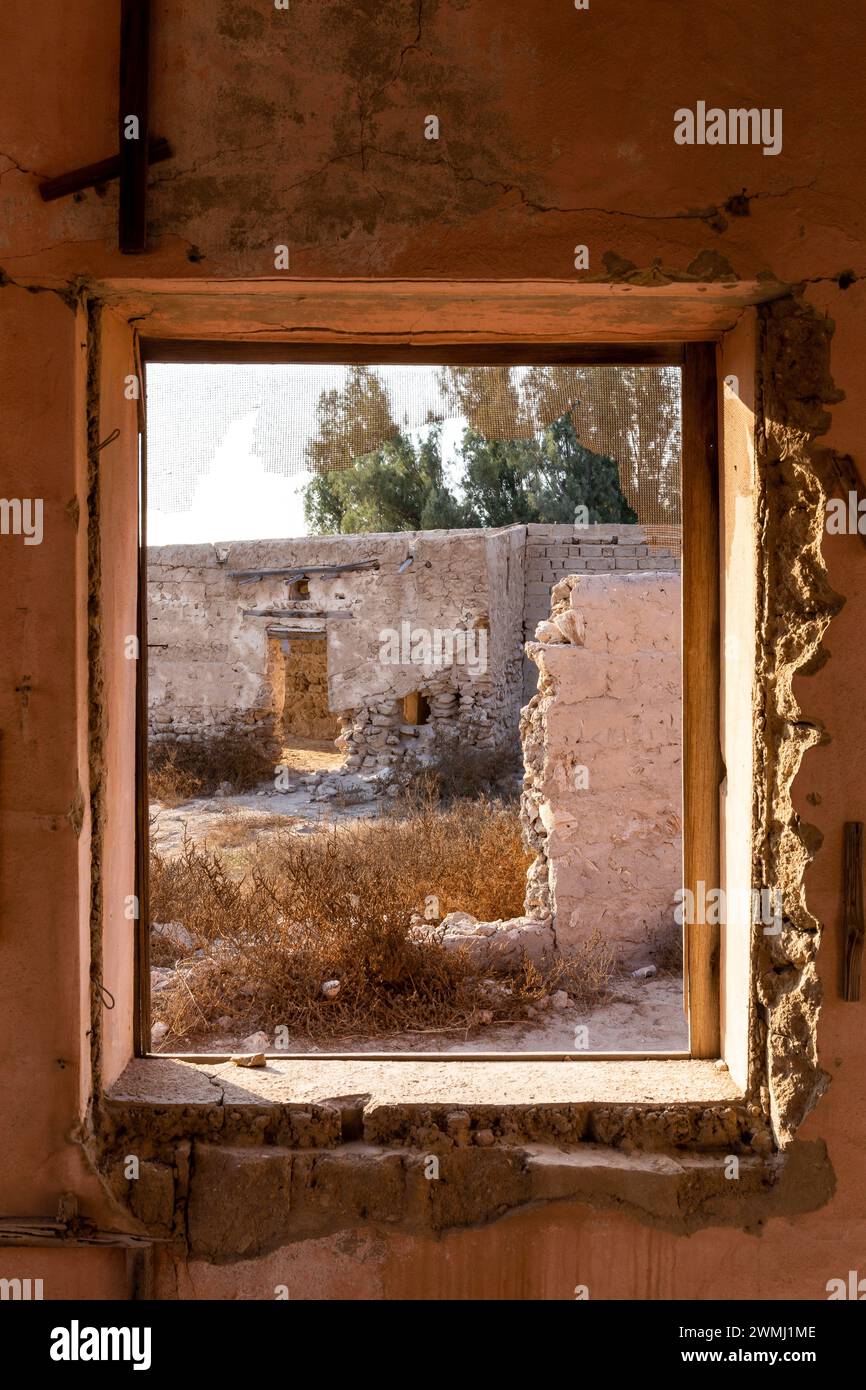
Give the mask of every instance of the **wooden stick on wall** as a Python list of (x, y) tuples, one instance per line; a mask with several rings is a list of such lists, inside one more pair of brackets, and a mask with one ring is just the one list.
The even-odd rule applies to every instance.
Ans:
[[(149, 62), (150, 0), (121, 0), (121, 19), (119, 118), (120, 182), (119, 205), (119, 248), (126, 255), (146, 250), (146, 214), (149, 136)], [(129, 123), (132, 118), (138, 124), (132, 139)]]
[(859, 1002), (861, 995), (862, 958), (864, 939), (863, 879), (863, 822), (846, 822), (844, 829), (844, 914), (843, 918), (844, 952), (843, 999), (850, 1002)]

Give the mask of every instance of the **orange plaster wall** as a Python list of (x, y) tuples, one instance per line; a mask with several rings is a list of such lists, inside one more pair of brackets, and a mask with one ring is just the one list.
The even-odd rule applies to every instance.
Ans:
[[(834, 408), (829, 442), (866, 468), (866, 366), (862, 357), (864, 280), (841, 289), (840, 273), (865, 274), (860, 126), (864, 25), (858, 0), (838, 0), (830, 16), (810, 1), (611, 3), (578, 12), (565, 0), (534, 7), (515, 0), (424, 0), (420, 30), (416, 3), (294, 0), (287, 17), (266, 4), (155, 0), (152, 131), (171, 138), (177, 157), (153, 172), (150, 251), (134, 259), (116, 252), (116, 188), (42, 205), (37, 180), (104, 156), (115, 146), (117, 22), (102, 0), (40, 6), (9, 0), (1, 20), (0, 54), (6, 110), (0, 160), (0, 279), (0, 494), (44, 497), (46, 537), (40, 548), (1, 536), (0, 947), (4, 1213), (52, 1216), (61, 1191), (72, 1189), (97, 1222), (112, 1217), (74, 1136), (89, 1091), (89, 848), (86, 691), (86, 481), (83, 440), (85, 322), (55, 294), (25, 288), (113, 277), (273, 277), (273, 245), (290, 244), (292, 277), (551, 278), (598, 283), (603, 302), (611, 276), (665, 294), (682, 278), (699, 295), (703, 276), (793, 284), (807, 280), (806, 299), (836, 324), (831, 369), (846, 398)], [(574, 1282), (588, 1283), (593, 1297), (822, 1298), (826, 1279), (866, 1265), (866, 1007), (837, 1000), (842, 826), (866, 816), (866, 753), (860, 711), (866, 666), (866, 554), (859, 538), (828, 538), (825, 548), (832, 584), (848, 601), (826, 638), (832, 657), (820, 673), (796, 683), (805, 716), (826, 726), (828, 742), (808, 754), (795, 788), (797, 808), (825, 837), (807, 878), (810, 908), (827, 926), (819, 960), (827, 994), (819, 1028), (822, 1059), (834, 1082), (802, 1133), (826, 1142), (839, 1188), (822, 1211), (771, 1222), (761, 1235), (725, 1228), (684, 1238), (571, 1205), (539, 1209), (436, 1241), (370, 1234), (354, 1262), (335, 1237), (246, 1268), (171, 1270), (162, 1293), (264, 1296), (277, 1269), (323, 1296), (570, 1298)], [(752, 148), (674, 146), (673, 111), (696, 102), (784, 108), (784, 151), (773, 159)], [(132, 627), (120, 556), (130, 537), (129, 449), (126, 468), (103, 488), (104, 643), (115, 644)], [(49, 1295), (126, 1296), (123, 1258), (79, 1250), (53, 1257)], [(128, 715), (109, 715), (109, 775), (132, 791)], [(127, 1010), (129, 944), (112, 932), (103, 975)], [(128, 841), (106, 865), (106, 908), (114, 922), (132, 868)], [(118, 373), (129, 363), (125, 329), (107, 328), (105, 370)], [(119, 397), (102, 401), (101, 437), (132, 418)], [(109, 1078), (122, 1065), (128, 1031), (109, 1035), (104, 1060)], [(4, 1252), (0, 1274), (30, 1273), (30, 1252)], [(423, 141), (424, 115), (440, 115), (441, 140)], [(573, 271), (574, 245), (589, 246), (590, 270)], [(132, 665), (107, 692), (117, 709)], [(571, 331), (581, 336), (581, 304), (576, 299)], [(77, 531), (68, 504), (76, 497), (82, 514)], [(86, 809), (76, 836), (78, 784)], [(24, 710), (20, 688), (27, 675), (33, 691)]]
[(82, 456), (78, 416), (83, 413), (81, 317), (50, 293), (35, 295), (7, 286), (2, 292), (0, 347), (0, 464), (3, 496), (44, 499), (44, 538), (41, 545), (25, 546), (22, 537), (0, 536), (3, 678), (0, 690), (0, 813), (2, 817), (0, 872), (3, 1065), (0, 1071), (0, 1110), (4, 1117), (4, 1160), (0, 1168), (0, 1203), (9, 1215), (54, 1208), (59, 1190), (80, 1182), (81, 1163), (68, 1138), (89, 1091), (88, 886), (88, 824), (86, 814), (86, 704), (82, 709), (84, 641), (84, 550), (68, 503), (82, 495)]

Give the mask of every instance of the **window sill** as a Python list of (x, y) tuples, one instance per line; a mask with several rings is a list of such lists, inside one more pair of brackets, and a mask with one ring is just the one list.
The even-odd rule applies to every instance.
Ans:
[[(832, 1193), (832, 1174), (822, 1145), (794, 1145), (791, 1155), (772, 1152), (768, 1129), (756, 1106), (745, 1101), (729, 1074), (707, 1061), (500, 1062), (414, 1061), (400, 1065), (366, 1059), (274, 1059), (258, 1070), (156, 1057), (134, 1060), (105, 1098), (99, 1118), (99, 1166), (119, 1202), (154, 1241), (182, 1241), (193, 1260), (245, 1260), (300, 1240), (371, 1225), (434, 1234), (481, 1224), (538, 1204), (563, 1202), (631, 1210), (638, 1219), (686, 1233), (705, 1227), (754, 1221), (822, 1205)], [(128, 1155), (141, 1155), (137, 1181), (129, 1181)]]
[(220, 1111), (218, 1129), (234, 1139), (261, 1131), (262, 1124), (278, 1124), (283, 1143), (298, 1129), (297, 1143), (327, 1148), (352, 1139), (394, 1146), (430, 1147), (439, 1131), (447, 1140), (456, 1110), (468, 1113), (471, 1134), (485, 1132), (485, 1143), (514, 1143), (559, 1139), (565, 1142), (593, 1141), (630, 1148), (657, 1149), (670, 1146), (709, 1148), (743, 1143), (760, 1121), (729, 1073), (711, 1061), (673, 1059), (540, 1061), (399, 1060), (308, 1058), (298, 1059), (269, 1058), (264, 1068), (240, 1068), (229, 1061), (192, 1062), (162, 1057), (133, 1059), (106, 1096), (106, 1113), (135, 1132), (158, 1110), (164, 1137), (178, 1139), (201, 1133), (200, 1122)]

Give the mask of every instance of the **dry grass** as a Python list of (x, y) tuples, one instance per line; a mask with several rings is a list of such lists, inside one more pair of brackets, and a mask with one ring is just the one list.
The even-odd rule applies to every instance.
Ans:
[(468, 798), (483, 797), (512, 801), (517, 799), (519, 789), (518, 774), (522, 766), (517, 747), (478, 748), (462, 742), (456, 737), (440, 736), (432, 760), (423, 762), (408, 754), (399, 772), (400, 795), (411, 801), (430, 800), (446, 804)]
[(299, 818), (278, 813), (261, 813), (232, 809), (213, 820), (208, 826), (203, 838), (206, 848), (228, 851), (246, 851), (259, 842), (260, 836), (283, 833), (297, 822)]
[(149, 769), (148, 786), (150, 798), (168, 804), (175, 804), (197, 797), (211, 795), (224, 785), (234, 794), (258, 788), (265, 781), (273, 783), (275, 764), (250, 741), (238, 736), (222, 735), (211, 738), (182, 741), (168, 737), (151, 740), (148, 752)]
[[(151, 858), (151, 917), (156, 922), (183, 922), (202, 954), (197, 958), (154, 941), (154, 964), (179, 964), (170, 982), (154, 999), (154, 1017), (169, 1025), (168, 1047), (187, 1036), (215, 1031), (218, 1018), (230, 1019), (235, 1034), (285, 1026), (291, 1034), (317, 1038), (377, 1036), (412, 1029), (435, 1031), (471, 1027), (483, 1008), (499, 1019), (525, 1018), (526, 1006), (563, 987), (583, 1006), (603, 997), (612, 968), (610, 954), (600, 941), (592, 942), (581, 957), (539, 971), (528, 962), (504, 984), (493, 985), (463, 952), (447, 951), (435, 942), (413, 938), (411, 916), (435, 893), (441, 915), (458, 908), (490, 921), (522, 912), (526, 863), (516, 812), (497, 803), (474, 802), (441, 810), (427, 804), (404, 817), (344, 824), (314, 835), (269, 837), (249, 848), (246, 875), (238, 881), (220, 854), (188, 843), (179, 859)], [(328, 978), (341, 981), (337, 999), (325, 1000), (320, 987)]]

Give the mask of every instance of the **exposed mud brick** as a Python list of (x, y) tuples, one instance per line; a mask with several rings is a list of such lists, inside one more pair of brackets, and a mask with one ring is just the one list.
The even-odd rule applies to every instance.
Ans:
[(138, 1179), (129, 1180), (128, 1193), (130, 1207), (134, 1215), (152, 1230), (160, 1228), (166, 1233), (172, 1228), (174, 1213), (175, 1183), (173, 1169), (166, 1164), (144, 1160), (140, 1162)]
[(278, 1245), (288, 1234), (291, 1194), (292, 1155), (289, 1151), (275, 1148), (224, 1148), (203, 1144), (195, 1144), (188, 1210), (188, 1228), (190, 1247), (193, 1254), (214, 1260), (253, 1256)]
[(318, 1156), (300, 1155), (295, 1166), (294, 1199), (303, 1220), (311, 1213), (319, 1223), (324, 1218), (339, 1219), (341, 1224), (366, 1221), (390, 1222), (402, 1219), (406, 1203), (406, 1177), (402, 1154), (345, 1148), (336, 1153)]
[(531, 1180), (521, 1151), (490, 1148), (468, 1148), (453, 1150), (440, 1158), (440, 1177), (438, 1181), (427, 1181), (417, 1169), (413, 1169), (412, 1183), (424, 1182), (429, 1191), (429, 1220), (434, 1229), (475, 1225), (491, 1220), (529, 1200), (531, 1195)]

